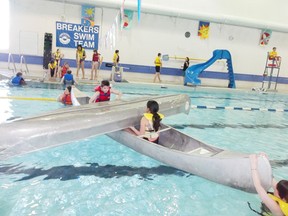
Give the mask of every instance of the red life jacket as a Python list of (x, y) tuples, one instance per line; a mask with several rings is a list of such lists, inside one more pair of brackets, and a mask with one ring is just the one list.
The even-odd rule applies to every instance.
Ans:
[(95, 102), (110, 101), (110, 93), (111, 95), (110, 91), (111, 87), (109, 87), (109, 89), (107, 93), (105, 93), (101, 90), (101, 86), (97, 86), (95, 89), (96, 93), (98, 90), (100, 93), (98, 97)]
[(71, 94), (67, 94), (69, 95), (65, 95), (62, 100), (62, 102), (66, 105), (72, 105), (72, 103)]
[(97, 61), (98, 63), (99, 59), (99, 54), (97, 53), (98, 54), (93, 54), (92, 61)]
[(68, 68), (64, 66), (62, 67), (61, 78), (66, 74)]

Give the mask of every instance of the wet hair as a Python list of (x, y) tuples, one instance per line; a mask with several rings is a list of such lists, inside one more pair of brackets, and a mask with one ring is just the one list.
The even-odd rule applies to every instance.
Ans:
[(82, 45), (78, 44), (77, 46), (77, 50), (79, 46), (80, 47), (82, 51)]
[(149, 100), (147, 103), (147, 108), (151, 111), (149, 112), (153, 115), (152, 119), (153, 125), (154, 130), (157, 131), (159, 130), (160, 124), (161, 119), (158, 113), (159, 109), (159, 105), (156, 101), (152, 100)]
[(119, 53), (119, 50), (115, 50), (115, 53)]
[(158, 56), (161, 56), (161, 53), (158, 53)]
[(110, 86), (110, 82), (107, 80), (102, 80), (101, 85), (101, 87), (108, 86)]
[(51, 59), (50, 63), (54, 63), (55, 62), (54, 59)]
[(187, 59), (189, 63), (190, 58), (189, 60), (189, 57), (186, 57), (186, 61)]
[(69, 92), (70, 94), (71, 92), (71, 86), (67, 86), (67, 88)]
[(276, 186), (276, 187), (278, 191), (278, 193), (281, 199), (284, 199), (287, 203), (288, 201), (288, 181), (286, 180), (282, 180), (278, 182)]
[(17, 72), (16, 76), (18, 77), (23, 75), (22, 74), (21, 72)]
[(73, 72), (71, 70), (67, 70), (67, 72), (65, 73), (71, 74)]

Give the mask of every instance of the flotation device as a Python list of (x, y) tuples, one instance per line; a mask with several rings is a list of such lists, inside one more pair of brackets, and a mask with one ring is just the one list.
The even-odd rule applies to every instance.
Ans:
[[(143, 114), (145, 118), (146, 118), (150, 121), (152, 121), (153, 117), (153, 114), (151, 113), (145, 113)], [(160, 113), (157, 114), (161, 117), (159, 118), (162, 119), (164, 118), (164, 115)]]
[(281, 199), (277, 197), (272, 194), (268, 194), (268, 196), (278, 203), (279, 206), (285, 216), (288, 216), (288, 203), (285, 202)]
[(61, 57), (61, 52), (57, 52), (57, 50), (54, 55), (55, 56), (55, 60), (59, 60)]
[(100, 93), (98, 97), (95, 101), (95, 102), (110, 101), (110, 97), (111, 93), (110, 91), (111, 87), (109, 87), (109, 89), (107, 93), (104, 93), (101, 88), (101, 86), (97, 86), (95, 89), (96, 93), (98, 90)]
[(83, 61), (85, 58), (86, 56), (85, 51), (82, 47), (82, 50), (78, 51), (80, 50), (77, 50), (77, 54), (79, 59), (77, 60)]
[(62, 100), (62, 102), (66, 105), (72, 105), (72, 103), (71, 94), (67, 94), (69, 95), (65, 95)]
[(61, 75), (61, 79), (66, 73), (68, 68), (65, 66), (63, 66), (62, 68)]
[(99, 61), (99, 54), (97, 53), (98, 54), (93, 54), (92, 59), (92, 61), (97, 62)]
[(57, 66), (57, 62), (55, 60), (54, 63), (49, 63), (48, 66), (50, 69), (55, 69)]
[(64, 81), (63, 81), (65, 85), (74, 85), (74, 79), (72, 74), (70, 74), (66, 73), (64, 76)]
[(21, 81), (22, 77), (21, 76), (17, 76), (15, 77), (11, 80), (11, 82), (12, 84), (17, 86), (21, 84)]
[[(144, 113), (143, 116), (147, 119), (148, 119), (151, 129), (147, 128), (146, 127), (145, 133), (143, 137), (147, 139), (147, 140), (151, 142), (155, 142), (159, 138), (159, 134), (153, 129), (153, 114), (151, 113)], [(164, 118), (164, 115), (160, 113), (157, 114), (161, 117), (159, 118), (162, 119)]]

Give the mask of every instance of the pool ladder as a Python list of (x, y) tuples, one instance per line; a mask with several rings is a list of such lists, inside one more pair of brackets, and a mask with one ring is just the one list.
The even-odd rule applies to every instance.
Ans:
[[(14, 71), (13, 72), (14, 75), (17, 71), (17, 69), (14, 58), (12, 53), (9, 53), (8, 58), (8, 70)], [(29, 73), (29, 71), (24, 55), (21, 55), (20, 58), (20, 72), (27, 74)], [(25, 66), (25, 69), (22, 68)]]

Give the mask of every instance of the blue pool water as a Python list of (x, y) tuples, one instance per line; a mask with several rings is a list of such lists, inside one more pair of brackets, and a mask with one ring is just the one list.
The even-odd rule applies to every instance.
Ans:
[[(0, 216), (21, 215), (112, 215), (182, 215), (219, 215), (223, 216), (238, 215), (257, 215), (248, 208), (247, 201), (258, 211), (261, 203), (257, 195), (248, 193), (218, 184), (173, 168), (138, 153), (118, 143), (106, 136), (102, 135), (58, 147), (32, 153), (0, 163)], [(266, 152), (270, 158), (274, 175), (276, 179), (288, 178), (288, 163), (287, 142), (288, 113), (278, 112), (244, 111), (203, 109), (191, 109), (189, 116), (182, 114), (165, 118), (163, 122), (172, 126), (187, 134), (204, 142), (218, 147), (246, 153)], [(114, 86), (124, 93), (123, 99), (164, 94), (184, 93), (190, 95), (193, 105), (275, 108), (287, 108), (288, 102), (287, 95), (271, 93), (263, 94), (247, 91), (194, 88), (169, 86), (162, 88), (158, 85), (128, 84), (119, 83)], [(28, 100), (2, 99), (6, 96), (55, 98), (63, 91), (59, 89), (27, 88), (8, 88), (5, 83), (0, 83), (1, 120), (2, 124), (8, 119), (33, 115), (64, 107), (56, 102)], [(81, 88), (89, 95), (93, 94), (91, 86)]]

